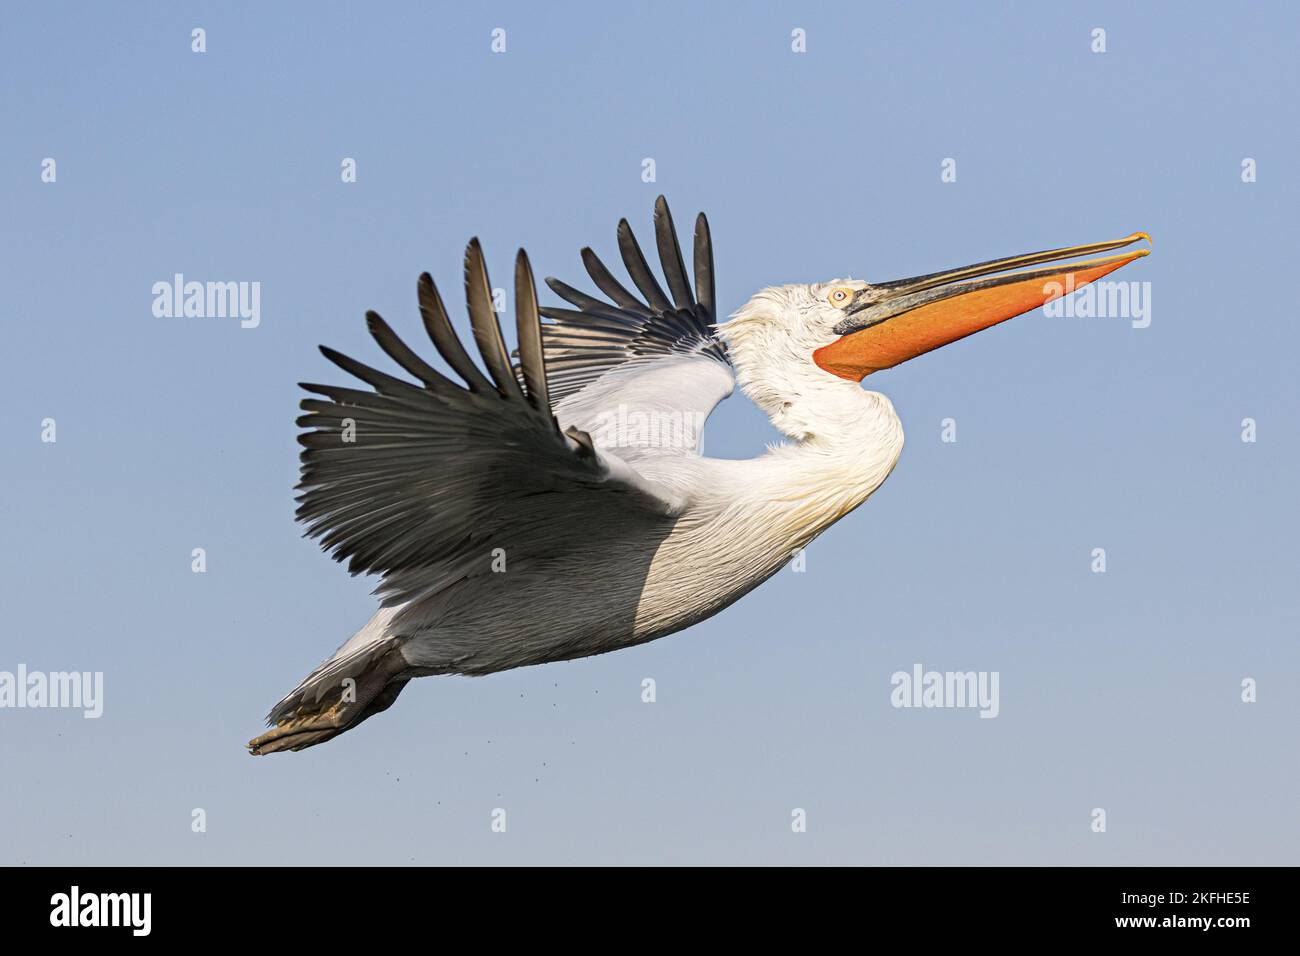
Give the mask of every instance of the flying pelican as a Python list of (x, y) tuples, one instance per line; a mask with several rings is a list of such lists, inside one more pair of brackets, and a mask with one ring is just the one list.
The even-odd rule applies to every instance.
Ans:
[[(609, 652), (661, 638), (718, 613), (779, 570), (824, 530), (864, 502), (891, 474), (904, 444), (901, 423), (886, 396), (860, 388), (863, 378), (1040, 306), (1149, 253), (1146, 248), (1080, 262), (1060, 263), (1150, 240), (1146, 234), (1005, 258), (902, 280), (874, 283), (847, 279), (763, 289), (723, 323), (717, 324), (712, 244), (705, 215), (695, 221), (692, 284), (667, 204), (661, 196), (654, 207), (655, 240), (667, 292), (654, 276), (626, 220), (617, 227), (618, 250), (639, 297), (618, 281), (589, 247), (580, 252), (587, 273), (608, 302), (548, 277), (547, 286), (574, 308), (539, 308), (530, 262), (522, 249), (515, 261), (516, 365), (503, 339), (479, 242), (469, 241), (464, 270), (468, 312), (482, 370), (460, 342), (429, 273), (418, 279), (419, 310), (432, 345), (463, 384), (425, 362), (374, 312), (367, 313), (368, 329), (382, 350), (416, 382), (393, 376), (322, 346), (324, 356), (371, 388), (304, 384), (300, 491), (296, 516), (352, 574), (378, 574), (381, 605), (374, 617), (270, 711), (267, 732), (247, 744), (253, 754), (294, 751), (329, 740), (391, 706), (411, 677), (449, 674), (476, 675)], [(715, 460), (700, 455), (700, 425), (737, 383), (789, 440), (751, 461)]]

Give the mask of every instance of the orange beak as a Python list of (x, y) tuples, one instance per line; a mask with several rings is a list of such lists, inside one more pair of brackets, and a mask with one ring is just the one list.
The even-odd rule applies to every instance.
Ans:
[(1116, 249), (1150, 237), (1139, 232), (1119, 240), (1039, 252), (981, 263), (940, 273), (873, 285), (861, 290), (845, 310), (846, 316), (834, 329), (843, 337), (813, 353), (819, 367), (840, 377), (856, 381), (1031, 310), (1102, 277), (1136, 259), (1150, 254), (1146, 248), (1108, 257), (985, 278), (996, 273)]

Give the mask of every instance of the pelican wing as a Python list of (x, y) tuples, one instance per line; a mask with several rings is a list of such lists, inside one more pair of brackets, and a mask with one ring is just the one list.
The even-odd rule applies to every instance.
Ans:
[(491, 291), (480, 247), (475, 239), (466, 253), (465, 282), (473, 336), (487, 374), (474, 364), (453, 329), (429, 274), (419, 277), (419, 299), (424, 326), (435, 347), (464, 385), (436, 370), (411, 350), (375, 312), (367, 313), (368, 328), (382, 349), (420, 384), (395, 377), (322, 346), (323, 355), (368, 385), (371, 390), (304, 383), (316, 396), (303, 401), (298, 519), (335, 559), (347, 562), (351, 573), (379, 573), (385, 604), (403, 603), (436, 592), (460, 579), (488, 572), (495, 560), (508, 561), (512, 571), (588, 547), (593, 526), (615, 535), (669, 521), (681, 504), (670, 489), (637, 473), (614, 454), (597, 449), (587, 433), (572, 427), (562, 431), (554, 415), (532, 271), (522, 249), (515, 263), (516, 305), (520, 364), (512, 367), (491, 302)]
[(542, 308), (540, 314), (553, 321), (541, 328), (551, 392), (560, 421), (590, 433), (597, 447), (614, 451), (628, 461), (673, 451), (697, 453), (704, 421), (717, 403), (731, 394), (736, 380), (723, 343), (714, 333), (716, 306), (712, 247), (708, 223), (702, 212), (696, 219), (694, 238), (694, 295), (667, 203), (661, 195), (656, 202), (654, 220), (657, 250), (668, 291), (664, 291), (652, 273), (626, 219), (618, 225), (618, 246), (626, 269), (641, 298), (630, 292), (614, 277), (589, 247), (580, 253), (588, 274), (609, 302), (584, 293), (556, 279), (547, 278), (548, 287), (575, 308)]

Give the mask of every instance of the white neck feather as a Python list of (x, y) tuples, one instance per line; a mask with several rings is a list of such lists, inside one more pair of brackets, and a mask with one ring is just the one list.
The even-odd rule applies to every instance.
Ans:
[(902, 426), (888, 398), (819, 368), (811, 354), (830, 339), (823, 320), (805, 305), (792, 286), (761, 291), (718, 330), (726, 341), (741, 389), (768, 415), (775, 427), (794, 441), (773, 448), (758, 462), (761, 466), (753, 476), (762, 492), (793, 504), (792, 513), (820, 530), (860, 504), (883, 483), (895, 465), (903, 445)]

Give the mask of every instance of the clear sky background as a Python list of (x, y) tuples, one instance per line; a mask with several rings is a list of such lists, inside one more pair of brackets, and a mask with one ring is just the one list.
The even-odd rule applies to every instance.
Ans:
[[(1295, 4), (654, 4), (26, 4), (8, 9), (0, 38), (3, 440), (0, 669), (104, 671), (104, 717), (63, 710), (0, 710), (0, 862), (7, 864), (480, 863), (1294, 864), (1299, 862), (1297, 427), (1297, 34)], [(805, 574), (785, 571), (720, 616), (637, 650), (480, 678), (429, 678), (410, 685), (392, 710), (321, 748), (253, 760), (242, 749), (271, 705), (372, 614), (371, 580), (351, 578), (292, 522), (298, 380), (344, 382), (317, 343), (382, 363), (361, 318), (372, 307), (415, 340), (417, 273), (431, 270), (463, 324), (459, 287), (463, 242), (480, 235), (500, 286), (519, 244), (539, 269), (585, 287), (578, 248), (612, 254), (620, 215), (648, 236), (652, 200), (662, 191), (683, 227), (703, 208), (713, 224), (720, 301), (729, 312), (764, 285), (839, 277), (890, 279), (1022, 251), (1151, 232), (1154, 254), (1113, 277), (1151, 283), (1151, 324), (1030, 315), (867, 380), (892, 398), (908, 434), (901, 462), (886, 487), (812, 546)], [(918, 662), (931, 669), (1000, 671), (1001, 715), (892, 709), (889, 676)], [(260, 281), (262, 323), (153, 317), (151, 285), (179, 272), (198, 280)], [(710, 454), (748, 458), (777, 435), (740, 395), (721, 405), (705, 435)], [(342, 158), (357, 159), (358, 183), (340, 182)], [(207, 29), (207, 53), (191, 53), (192, 28)], [(807, 833), (791, 833), (791, 809), (807, 810)], [(40, 182), (43, 158), (57, 159), (57, 183)], [(1241, 702), (1242, 679), (1258, 681), (1258, 703)], [(957, 443), (940, 442), (942, 419), (957, 420)], [(57, 419), (57, 444), (40, 442), (45, 417)], [(193, 548), (206, 548), (208, 572), (191, 573)], [(495, 27), (507, 30), (507, 53), (490, 52)], [(1090, 571), (1095, 547), (1107, 549), (1107, 573)], [(792, 29), (806, 29), (807, 53), (791, 52)], [(1244, 417), (1257, 420), (1258, 442), (1240, 440)], [(508, 811), (506, 834), (488, 827), (496, 807)], [(1245, 157), (1257, 160), (1258, 182), (1240, 180)], [(657, 183), (641, 182), (643, 158), (656, 160)], [(1107, 30), (1107, 52), (1090, 51), (1095, 27)], [(957, 160), (957, 182), (939, 180), (946, 157)], [(657, 703), (640, 700), (645, 677), (657, 681)], [(1107, 833), (1089, 828), (1096, 807), (1107, 810)], [(193, 809), (206, 811), (207, 833), (191, 832)]]

